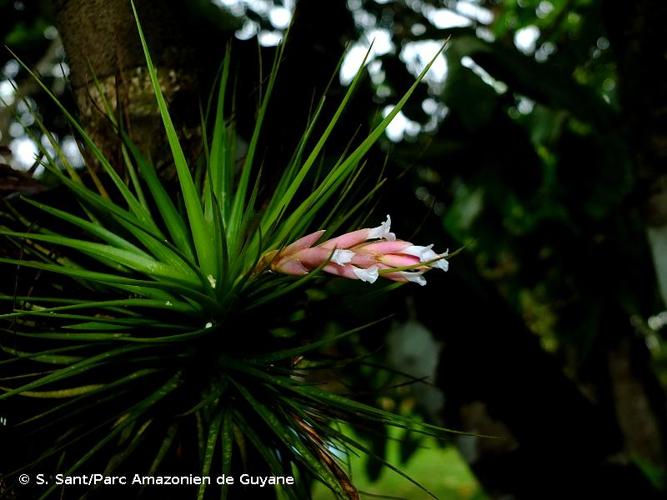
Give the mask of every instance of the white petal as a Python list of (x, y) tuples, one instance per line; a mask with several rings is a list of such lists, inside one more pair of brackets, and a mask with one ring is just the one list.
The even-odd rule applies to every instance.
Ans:
[(431, 264), (432, 267), (440, 269), (446, 272), (449, 268), (449, 263), (444, 257), (436, 261)]
[(379, 274), (377, 266), (372, 266), (366, 269), (356, 267), (352, 265), (352, 270), (355, 275), (359, 280), (370, 283), (374, 283), (378, 278)]
[(399, 273), (403, 276), (407, 281), (419, 284), (421, 286), (425, 286), (427, 282), (426, 281), (421, 272), (410, 272), (404, 271)]
[(391, 241), (397, 240), (395, 234), (390, 232), (391, 222), (390, 216), (388, 214), (386, 221), (379, 226), (372, 228), (369, 232), (368, 239), (383, 239)]
[(413, 245), (408, 247), (400, 253), (410, 255), (420, 258), (420, 262), (427, 262), (431, 261), (431, 267), (440, 269), (444, 271), (447, 271), (449, 267), (449, 263), (445, 259), (449, 252), (448, 250), (442, 254), (438, 254), (432, 250), (433, 245), (421, 246)]
[(401, 251), (401, 253), (417, 257), (420, 259), (420, 263), (437, 257), (437, 254), (432, 250), (433, 244), (427, 246), (423, 246), (413, 245), (408, 247)]
[(352, 250), (339, 249), (335, 249), (333, 253), (331, 260), (333, 262), (340, 265), (344, 265), (351, 262), (355, 254)]
[(449, 263), (446, 259), (446, 258), (449, 254), (449, 249), (448, 249), (443, 253), (437, 256), (442, 257), (431, 265), (434, 267), (440, 269), (446, 272), (449, 268)]

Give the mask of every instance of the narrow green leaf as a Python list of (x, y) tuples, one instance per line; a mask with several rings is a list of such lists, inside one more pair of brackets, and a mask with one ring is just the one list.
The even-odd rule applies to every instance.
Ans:
[(416, 486), (433, 499), (438, 500), (438, 497), (431, 492), (431, 491), (380, 455), (376, 453), (371, 449), (363, 445), (358, 441), (348, 437), (343, 433), (332, 429), (330, 432), (334, 433), (337, 438), (345, 443), (349, 446), (353, 447), (359, 450), (369, 457), (372, 457), (379, 461), (384, 465), (411, 483)]
[[(63, 473), (67, 475), (71, 474), (80, 468), (84, 464), (110, 441), (116, 437), (124, 428), (135, 420), (156, 403), (177, 388), (181, 382), (181, 374), (178, 372), (161, 387), (148, 397), (128, 410), (128, 418), (122, 420), (104, 437)], [(55, 483), (40, 497), (40, 500), (48, 498), (57, 486)]]
[(178, 428), (178, 424), (173, 424), (168, 427), (165, 438), (162, 442), (154, 459), (148, 471), (148, 475), (151, 476), (155, 474), (163, 461), (173, 442), (175, 438)]
[(298, 347), (272, 352), (269, 354), (251, 358), (252, 362), (270, 364), (280, 360), (295, 357), (315, 350), (325, 346), (337, 343), (343, 339), (376, 325), (391, 318), (393, 314), (380, 319), (349, 330), (333, 336), (324, 338), (317, 341), (311, 342)]
[(185, 296), (200, 301), (202, 305), (217, 309), (219, 305), (208, 296), (198, 291), (186, 286), (182, 286), (176, 282), (172, 282), (166, 283), (158, 281), (151, 281), (135, 279), (119, 275), (85, 270), (79, 268), (60, 265), (48, 264), (32, 261), (25, 261), (14, 259), (0, 258), (0, 263), (11, 264), (17, 266), (22, 266), (65, 275), (74, 278), (78, 278), (92, 282), (98, 282), (113, 287), (117, 287), (120, 285), (134, 285), (136, 291), (149, 296), (151, 288), (165, 288), (171, 291), (175, 291)]
[[(60, 411), (73, 407), (77, 410), (74, 412), (66, 414), (71, 417), (78, 411), (85, 409), (84, 399), (93, 395), (100, 395), (134, 382), (147, 376), (159, 372), (155, 369), (143, 369), (131, 373), (109, 383), (100, 385), (99, 387), (59, 405), (51, 406), (45, 411), (32, 416), (15, 424), (18, 426), (23, 426), (44, 418), (49, 417), (48, 424), (52, 425), (62, 419), (52, 416)], [(102, 401), (99, 397), (94, 399), (91, 406), (95, 406)]]
[(6, 399), (11, 396), (39, 387), (55, 382), (63, 380), (87, 371), (93, 368), (102, 362), (113, 358), (120, 355), (140, 350), (145, 346), (126, 346), (121, 348), (111, 350), (88, 358), (59, 370), (51, 374), (12, 390), (6, 391), (0, 395), (0, 400)]
[(182, 192), (199, 262), (205, 275), (213, 274), (214, 270), (214, 260), (209, 242), (208, 233), (209, 229), (206, 225), (199, 195), (194, 182), (184, 153), (181, 147), (175, 127), (169, 114), (166, 101), (162, 93), (156, 69), (153, 64), (139, 19), (135, 4), (131, 2), (132, 7), (151, 82), (156, 98), (171, 151)]
[(63, 311), (72, 311), (90, 309), (104, 309), (115, 308), (116, 306), (127, 307), (136, 307), (158, 309), (163, 309), (180, 313), (186, 313), (191, 311), (190, 306), (183, 302), (173, 302), (168, 305), (163, 301), (135, 298), (130, 298), (126, 299), (120, 299), (100, 301), (91, 301), (48, 308), (41, 308), (38, 310), (20, 310), (16, 312), (4, 314), (0, 315), (0, 319), (6, 319), (33, 315), (37, 314), (42, 316), (48, 313)]
[[(223, 410), (222, 432), (221, 439), (222, 475), (228, 476), (231, 472), (233, 453), (233, 446), (234, 442), (233, 433), (233, 425), (232, 412), (228, 409)], [(226, 483), (221, 486), (221, 499), (225, 500), (227, 497), (229, 487)]]
[(345, 492), (340, 483), (327, 466), (322, 463), (301, 440), (299, 432), (291, 432), (280, 419), (262, 403), (252, 396), (246, 388), (238, 383), (234, 382), (237, 389), (269, 427), (283, 443), (287, 448), (293, 448), (296, 452), (295, 459), (302, 463), (324, 482), (327, 486), (341, 498), (345, 498)]
[[(222, 412), (217, 414), (210, 425), (206, 444), (202, 467), (202, 476), (207, 476), (209, 475), (214, 454), (217, 444), (218, 436), (220, 432), (223, 414)], [(203, 481), (198, 488), (197, 500), (203, 500), (207, 484)]]
[(315, 214), (311, 208), (315, 205), (321, 206), (326, 199), (330, 199), (336, 192), (336, 188), (349, 176), (353, 173), (354, 169), (362, 158), (381, 136), (386, 128), (401, 110), (412, 95), (446, 46), (444, 45), (425, 67), (419, 75), (416, 80), (391, 111), (369, 135), (349, 156), (330, 172), (320, 186), (298, 206), (281, 226), (281, 230), (277, 234), (276, 240), (280, 241), (284, 239), (293, 231), (293, 227), (303, 220), (312, 220)]
[(154, 229), (157, 229), (150, 215), (137, 199), (132, 193), (105, 156), (86, 132), (77, 121), (62, 104), (59, 100), (34, 72), (26, 65), (10, 50), (11, 53), (56, 105), (84, 141), (87, 147), (93, 154), (116, 187), (127, 203), (130, 209), (140, 220), (149, 225)]
[[(119, 123), (113, 112), (112, 106), (107, 97), (106, 93), (102, 87), (90, 62), (87, 60), (89, 72), (92, 76), (98, 95), (101, 99), (107, 117), (117, 132), (120, 129)], [(126, 169), (129, 175), (137, 197), (139, 201), (148, 213), (149, 208), (147, 203), (137, 175), (136, 170), (130, 159), (125, 146), (122, 146), (122, 154), (125, 164)]]
[[(240, 246), (241, 222), (246, 205), (248, 188), (249, 186), (251, 173), (253, 169), (254, 160), (263, 123), (270, 99), (274, 87), (286, 43), (282, 42), (276, 52), (271, 72), (255, 123), (252, 137), (248, 146), (244, 163), (241, 170), (241, 175), (237, 186), (235, 192), (230, 219), (228, 227), (230, 236), (230, 244), (234, 253)], [(288, 34), (286, 32), (283, 39), (287, 39)]]
[(68, 222), (82, 229), (87, 233), (100, 239), (118, 248), (133, 252), (148, 257), (148, 255), (136, 246), (118, 235), (117, 233), (107, 230), (99, 224), (93, 223), (62, 210), (38, 202), (28, 198), (23, 198), (24, 201), (36, 207), (45, 212)]
[(318, 141), (294, 177), (274, 194), (275, 202), (272, 200), (271, 212), (267, 214), (263, 222), (265, 232), (277, 222), (276, 217), (288, 206), (324, 147), (344, 111), (347, 107), (351, 98), (354, 94), (365, 72), (365, 63), (371, 51), (370, 47), (364, 57), (359, 69), (337, 109)]
[[(282, 476), (289, 475), (291, 471), (286, 469), (280, 462), (276, 455), (276, 451), (262, 439), (250, 425), (245, 421), (245, 417), (238, 412), (235, 412), (234, 420), (240, 431), (250, 442), (268, 466), (272, 474), (276, 476)], [(294, 500), (299, 500), (295, 493), (291, 488), (279, 490), (288, 496), (287, 497)], [(226, 495), (220, 497), (225, 499)]]
[(192, 251), (190, 239), (190, 234), (185, 223), (159, 178), (152, 163), (145, 158), (128, 136), (122, 135), (126, 146), (130, 151), (136, 162), (140, 172), (150, 191), (157, 208), (164, 222), (167, 229), (175, 244), (190, 260), (194, 260), (194, 255)]
[(227, 160), (227, 133), (224, 114), (225, 112), (225, 100), (228, 81), (231, 56), (231, 48), (228, 44), (225, 55), (218, 91), (213, 133), (211, 140), (209, 168), (209, 173), (211, 180), (212, 189), (215, 196), (221, 200), (221, 207), (225, 206), (225, 197), (230, 196), (233, 191), (230, 181), (233, 177), (233, 163), (231, 166)]
[[(19, 396), (46, 399), (59, 399), (70, 398), (91, 393), (100, 388), (103, 387), (103, 384), (93, 384), (82, 386), (72, 388), (47, 391), (24, 391), (19, 394)], [(7, 390), (4, 387), (3, 390)]]
[(23, 352), (5, 345), (1, 345), (0, 349), (9, 354), (18, 358), (28, 358), (41, 363), (61, 365), (67, 365), (75, 363), (83, 359), (81, 356), (72, 356), (52, 354), (36, 353)]
[(201, 283), (197, 276), (191, 272), (188, 276), (180, 271), (176, 271), (170, 266), (146, 256), (143, 252), (139, 254), (107, 245), (93, 242), (58, 236), (44, 235), (32, 233), (23, 233), (0, 230), (0, 235), (27, 239), (45, 242), (68, 247), (78, 250), (97, 260), (105, 259), (127, 267), (154, 279), (167, 279), (196, 289), (200, 287)]
[(112, 456), (104, 470), (104, 475), (109, 475), (119, 467), (136, 449), (143, 440), (145, 433), (152, 423), (151, 418), (145, 422), (135, 431), (134, 428), (134, 422), (127, 425), (124, 430), (131, 439), (131, 441), (127, 444), (124, 443), (125, 439), (122, 439), (126, 436), (121, 437), (122, 442), (118, 444), (124, 447), (117, 453)]

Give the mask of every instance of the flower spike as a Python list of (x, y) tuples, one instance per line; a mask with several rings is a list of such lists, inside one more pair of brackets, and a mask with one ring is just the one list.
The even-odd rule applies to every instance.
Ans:
[(324, 233), (323, 230), (307, 235), (292, 243), (280, 251), (269, 251), (262, 259), (271, 270), (278, 273), (301, 276), (321, 267), (327, 273), (341, 277), (373, 283), (380, 277), (399, 282), (413, 282), (422, 286), (427, 284), (423, 274), (434, 267), (447, 272), (449, 265), (446, 259), (449, 251), (439, 254), (432, 250), (433, 245), (419, 246), (407, 241), (397, 240), (395, 234), (391, 232), (391, 218), (387, 214), (387, 220), (377, 227), (360, 229), (350, 232), (315, 245)]

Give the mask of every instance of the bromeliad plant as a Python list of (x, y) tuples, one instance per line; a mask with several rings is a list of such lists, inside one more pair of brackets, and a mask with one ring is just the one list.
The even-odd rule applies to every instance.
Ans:
[[(278, 51), (256, 119), (256, 126), (239, 170), (234, 124), (225, 108), (230, 69), (229, 54), (224, 63), (214, 106), (210, 139), (204, 134), (204, 160), (192, 169), (181, 147), (142, 32), (137, 23), (149, 73), (172, 154), (181, 193), (171, 195), (154, 168), (117, 125), (129, 179), (126, 183), (74, 118), (53, 97), (115, 190), (107, 190), (102, 179), (94, 178), (95, 190), (83, 182), (46, 129), (55, 153), (44, 150), (44, 165), (79, 202), (80, 211), (65, 210), (30, 199), (24, 200), (36, 210), (61, 221), (59, 230), (27, 221), (30, 232), (4, 227), (0, 233), (22, 250), (21, 258), (0, 258), (5, 272), (15, 269), (19, 289), (32, 276), (45, 295), (9, 293), (2, 298), (14, 309), (3, 316), (1, 402), (11, 401), (18, 409), (11, 427), (46, 443), (31, 463), (5, 476), (36, 468), (68, 473), (85, 470), (110, 474), (127, 464), (150, 475), (163, 470), (218, 475), (248, 468), (252, 474), (297, 475), (297, 485), (281, 490), (285, 498), (307, 498), (309, 480), (320, 480), (340, 498), (358, 498), (336, 450), (368, 451), (341, 431), (337, 423), (370, 422), (411, 428), (437, 435), (443, 430), (413, 422), (309, 383), (304, 358), (358, 330), (312, 341), (300, 337), (282, 338), (269, 333), (286, 309), (284, 301), (320, 276), (319, 271), (372, 283), (379, 275), (391, 280), (424, 283), (423, 273), (433, 267), (447, 269), (446, 255), (394, 238), (387, 222), (376, 228), (358, 230), (320, 243), (324, 230), (305, 235), (318, 220), (333, 233), (373, 196), (375, 188), (358, 200), (351, 200), (364, 156), (400, 110), (430, 66), (426, 68), (398, 104), (357, 147), (339, 158), (321, 179), (311, 184), (312, 170), (321, 160), (323, 149), (362, 77), (361, 69), (321, 135), (313, 137), (323, 104), (322, 100), (273, 192), (260, 206), (260, 178), (256, 162), (260, 133), (283, 50)], [(202, 484), (196, 497), (209, 495)], [(41, 492), (44, 498), (53, 493), (53, 487)]]

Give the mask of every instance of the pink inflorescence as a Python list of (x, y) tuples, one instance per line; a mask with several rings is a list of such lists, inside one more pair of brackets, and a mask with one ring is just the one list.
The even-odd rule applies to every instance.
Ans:
[(317, 231), (301, 238), (273, 255), (270, 266), (273, 271), (291, 275), (304, 275), (320, 267), (326, 272), (338, 276), (373, 283), (380, 276), (394, 281), (418, 283), (423, 286), (427, 283), (422, 274), (433, 268), (448, 271), (447, 251), (439, 255), (431, 249), (433, 245), (423, 246), (414, 245), (410, 242), (398, 240), (390, 230), (391, 219), (388, 215), (386, 221), (378, 227), (361, 229), (341, 235), (316, 245), (325, 231)]

